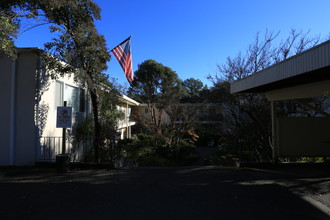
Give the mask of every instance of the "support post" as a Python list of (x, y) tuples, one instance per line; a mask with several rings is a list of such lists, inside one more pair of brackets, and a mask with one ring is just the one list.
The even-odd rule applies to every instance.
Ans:
[[(56, 161), (57, 171), (62, 173), (67, 171), (69, 167), (70, 162), (70, 158), (68, 154), (66, 154), (66, 128), (64, 127), (62, 131), (62, 150), (61, 154), (56, 155)], [(64, 100), (64, 104), (65, 108), (67, 106), (67, 102), (65, 101)]]
[(273, 162), (274, 164), (278, 163), (278, 138), (277, 121), (277, 102), (275, 101), (271, 101), (271, 110), (272, 128), (272, 154)]
[[(66, 128), (63, 128), (62, 135), (62, 155), (64, 155), (66, 150)], [(68, 106), (67, 105), (67, 101), (64, 101), (64, 107)]]

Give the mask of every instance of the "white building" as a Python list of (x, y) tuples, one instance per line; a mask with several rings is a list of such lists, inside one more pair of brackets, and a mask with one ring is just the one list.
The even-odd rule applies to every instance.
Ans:
[(120, 98), (120, 99), (122, 102), (123, 103), (119, 106), (118, 107), (120, 111), (124, 112), (124, 119), (120, 120), (118, 123), (118, 128), (120, 132), (120, 138), (122, 139), (127, 138), (131, 138), (132, 136), (132, 132), (131, 127), (136, 124), (136, 121), (133, 121), (131, 117), (132, 113), (132, 107), (137, 106), (141, 105), (140, 104), (134, 100), (124, 95), (123, 94)]
[[(44, 67), (41, 59), (39, 55), (41, 51), (37, 48), (17, 48), (17, 59), (13, 60), (7, 57), (0, 56), (0, 97), (3, 102), (0, 111), (0, 166), (17, 165), (33, 165), (37, 160), (48, 158), (54, 158), (57, 153), (60, 153), (60, 146), (58, 144), (62, 135), (62, 128), (56, 128), (56, 112), (57, 106), (62, 106), (64, 101), (67, 101), (67, 106), (72, 106), (73, 110), (73, 123), (82, 121), (91, 114), (91, 108), (88, 101), (87, 91), (78, 83), (73, 80), (73, 76), (60, 77), (57, 79), (51, 79), (49, 72)], [(119, 108), (123, 110), (125, 114), (125, 119), (119, 122), (118, 126), (122, 137), (130, 137), (130, 127), (135, 123), (130, 121), (130, 106), (140, 104), (123, 95), (122, 99), (124, 104)], [(56, 149), (44, 148), (45, 145), (49, 146), (54, 145), (58, 145)]]

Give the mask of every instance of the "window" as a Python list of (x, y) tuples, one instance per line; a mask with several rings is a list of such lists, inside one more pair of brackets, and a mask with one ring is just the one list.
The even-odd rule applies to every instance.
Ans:
[(74, 113), (80, 110), (79, 105), (80, 104), (79, 99), (79, 88), (74, 87), (69, 85), (65, 85), (64, 97), (64, 101), (67, 101), (67, 106), (71, 106)]
[(63, 106), (65, 100), (67, 102), (67, 106), (71, 106), (74, 113), (75, 112), (85, 112), (85, 101), (86, 103), (85, 93), (84, 89), (81, 89), (77, 87), (71, 86), (62, 82), (56, 80), (55, 106), (55, 107), (59, 106)]

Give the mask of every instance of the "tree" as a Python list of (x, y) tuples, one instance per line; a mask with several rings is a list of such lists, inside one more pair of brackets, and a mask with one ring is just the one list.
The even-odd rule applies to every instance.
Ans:
[[(183, 138), (188, 132), (191, 125), (197, 117), (196, 112), (192, 107), (187, 105), (183, 106), (180, 100), (184, 92), (182, 83), (177, 74), (170, 68), (153, 60), (147, 60), (138, 65), (138, 69), (135, 73), (135, 79), (128, 90), (128, 94), (137, 101), (147, 104), (148, 117), (140, 121), (142, 125), (152, 135), (138, 135), (136, 140), (131, 140), (135, 143), (139, 143), (132, 149), (137, 149), (134, 154), (141, 157), (146, 156), (145, 162), (152, 162), (153, 165), (166, 165), (181, 164), (196, 158), (196, 155), (190, 142), (185, 141)], [(145, 164), (143, 161), (138, 159), (141, 164)], [(130, 151), (128, 147), (128, 152)]]
[(291, 29), (289, 36), (283, 41), (282, 41), (279, 45), (274, 51), (274, 63), (276, 63), (286, 59), (294, 55), (301, 53), (306, 50), (317, 45), (320, 41), (320, 36), (308, 37), (309, 32), (308, 30), (305, 34), (302, 30), (299, 31), (295, 29)]
[[(6, 41), (8, 46), (0, 48), (2, 53), (9, 54), (14, 54), (13, 49), (13, 38), (20, 29), (21, 19), (17, 12), (22, 12), (23, 18), (41, 19), (52, 25), (50, 27), (51, 32), (59, 32), (58, 38), (47, 44), (45, 46), (48, 53), (43, 54), (43, 58), (48, 68), (56, 71), (52, 71), (60, 74), (75, 73), (76, 79), (86, 84), (89, 92), (92, 104), (94, 123), (94, 139), (95, 159), (98, 160), (98, 154), (100, 146), (102, 145), (100, 115), (98, 90), (101, 82), (105, 82), (106, 76), (102, 72), (108, 68), (106, 62), (110, 60), (110, 55), (106, 47), (106, 43), (104, 37), (97, 32), (94, 22), (95, 19), (100, 19), (100, 9), (97, 4), (90, 0), (75, 0), (59, 1), (37, 0), (15, 0), (11, 1), (6, 1), (1, 4), (1, 8), (0, 21), (8, 26), (5, 27), (7, 31), (5, 37), (1, 39), (1, 43)], [(60, 63), (59, 60), (67, 64)]]
[(52, 56), (64, 61), (74, 67), (76, 71), (70, 70), (75, 72), (79, 79), (86, 83), (91, 98), (94, 124), (94, 138), (95, 160), (99, 160), (99, 149), (103, 144), (101, 133), (102, 129), (102, 125), (100, 121), (99, 96), (98, 90), (101, 82), (105, 80), (106, 76), (102, 72), (106, 70), (107, 66), (106, 62), (110, 60), (110, 55), (106, 47), (106, 43), (104, 37), (97, 33), (94, 23), (94, 18), (100, 18), (100, 10), (95, 3), (88, 1), (82, 1), (77, 5), (74, 0), (71, 4), (66, 4), (56, 8), (52, 8), (48, 13), (50, 18), (59, 25), (53, 29), (58, 31), (61, 30), (62, 34), (52, 42), (46, 45), (48, 52), (51, 52)]
[(168, 145), (174, 147), (178, 149), (180, 142), (185, 136), (190, 136), (193, 140), (195, 134), (194, 130), (195, 128), (196, 122), (199, 118), (200, 114), (204, 108), (196, 103), (181, 103), (177, 102), (166, 108), (166, 113), (169, 119), (167, 123), (164, 125), (163, 132), (166, 136)]
[(259, 71), (284, 60), (294, 55), (296, 55), (314, 46), (320, 42), (320, 36), (312, 37), (307, 36), (309, 32), (298, 31), (295, 29), (291, 29), (289, 36), (285, 40), (280, 42), (279, 45), (275, 45), (275, 41), (279, 35), (279, 31), (275, 34), (266, 30), (265, 34), (261, 38), (260, 33), (257, 33), (254, 42), (249, 45), (244, 55), (241, 51), (234, 57), (228, 57), (225, 63), (221, 65), (217, 65), (218, 71), (221, 75), (209, 76), (209, 78), (215, 82), (225, 80), (227, 80), (231, 82), (248, 76)]
[(12, 39), (16, 37), (17, 31), (17, 26), (11, 22), (10, 23), (10, 18), (3, 13), (5, 12), (0, 12), (0, 53), (3, 54), (4, 54), (10, 57), (14, 57), (15, 56), (14, 49), (14, 43)]
[(181, 82), (178, 77), (178, 76), (172, 69), (161, 64), (153, 60), (147, 60), (138, 65), (138, 69), (135, 73), (135, 79), (132, 83), (128, 91), (128, 94), (138, 101), (147, 104), (149, 113), (150, 113), (151, 123), (150, 131), (156, 135), (161, 135), (161, 128), (163, 120), (163, 115), (165, 111), (169, 106), (178, 101), (181, 91)]
[(207, 100), (206, 99), (208, 89), (206, 85), (204, 85), (202, 81), (198, 79), (190, 78), (185, 80), (184, 80), (182, 84), (183, 86), (183, 93), (180, 101), (184, 103), (201, 103)]
[[(102, 135), (101, 137), (102, 126), (100, 122), (100, 112), (99, 105), (100, 103), (98, 90), (101, 82), (105, 81), (106, 76), (102, 72), (107, 68), (106, 63), (110, 58), (109, 54), (107, 51), (104, 38), (96, 32), (94, 28), (91, 29), (84, 32), (78, 31), (80, 32), (64, 33), (61, 37), (61, 41), (56, 41), (45, 46), (49, 51), (53, 50), (53, 56), (65, 61), (69, 64), (76, 68), (75, 70), (71, 69), (70, 72), (75, 72), (78, 79), (86, 83), (92, 103), (92, 107), (94, 123), (94, 139), (95, 159), (98, 160), (98, 155), (99, 149), (102, 145)], [(61, 71), (67, 71), (60, 68), (56, 68)], [(54, 61), (52, 57), (47, 57)], [(63, 51), (67, 52), (62, 55)], [(53, 67), (58, 65), (55, 64)]]
[(262, 39), (259, 33), (257, 34), (254, 42), (250, 44), (244, 55), (240, 51), (234, 58), (228, 57), (225, 63), (217, 66), (220, 74), (209, 78), (213, 80), (213, 87), (210, 91), (213, 98), (216, 97), (225, 104), (226, 124), (235, 140), (245, 140), (245, 147), (248, 147), (250, 152), (253, 152), (254, 159), (259, 161), (271, 158), (271, 129), (270, 106), (268, 101), (263, 94), (230, 94), (230, 83), (234, 81), (248, 76), (266, 68), (273, 64), (286, 59), (293, 55), (298, 54), (313, 46), (319, 42), (319, 37), (310, 38), (301, 31), (299, 32), (293, 29), (286, 40), (281, 42), (278, 46), (274, 45), (274, 41), (279, 35), (266, 31)]
[(0, 54), (3, 54), (12, 58), (15, 58), (16, 55), (15, 50), (14, 39), (17, 38), (21, 28), (21, 19), (33, 17), (34, 13), (26, 12), (28, 7), (25, 2), (13, 1), (1, 1), (0, 6)]

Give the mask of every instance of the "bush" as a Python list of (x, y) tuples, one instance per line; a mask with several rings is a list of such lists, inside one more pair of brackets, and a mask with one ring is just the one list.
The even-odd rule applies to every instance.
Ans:
[(139, 165), (140, 166), (171, 166), (175, 165), (172, 161), (165, 157), (155, 154), (146, 154), (138, 158), (137, 162)]
[(128, 158), (136, 162), (141, 166), (166, 166), (185, 165), (189, 165), (198, 159), (198, 155), (196, 151), (194, 146), (183, 140), (180, 141), (178, 146), (170, 146), (166, 144), (164, 139), (157, 138), (151, 135), (139, 134), (133, 139), (120, 141), (119, 145), (120, 145), (123, 151), (123, 156)]
[(280, 162), (291, 162), (308, 163), (315, 163), (313, 162), (322, 163), (328, 163), (330, 160), (330, 158), (328, 157), (282, 157), (278, 158)]
[(209, 157), (204, 160), (204, 165), (208, 165), (206, 166), (213, 165), (231, 166), (237, 166), (237, 164), (236, 163), (240, 160), (234, 155), (228, 154), (223, 151), (217, 151), (216, 153)]
[(213, 141), (214, 142), (217, 137), (214, 133), (214, 132), (207, 129), (202, 129), (204, 130), (200, 130), (196, 132), (199, 137), (196, 142), (196, 145), (199, 146), (208, 146), (211, 141)]
[[(99, 150), (99, 162), (104, 163), (112, 163), (113, 155), (113, 153), (110, 147), (106, 146), (105, 147), (101, 147)], [(84, 157), (84, 161), (87, 162), (95, 162), (95, 152), (93, 147), (90, 151), (85, 153)]]
[(197, 161), (199, 157), (198, 153), (196, 152), (195, 147), (189, 146), (184, 146), (180, 148), (179, 149), (179, 153), (178, 151), (179, 157), (178, 155), (179, 160), (177, 161), (177, 165), (190, 165)]

